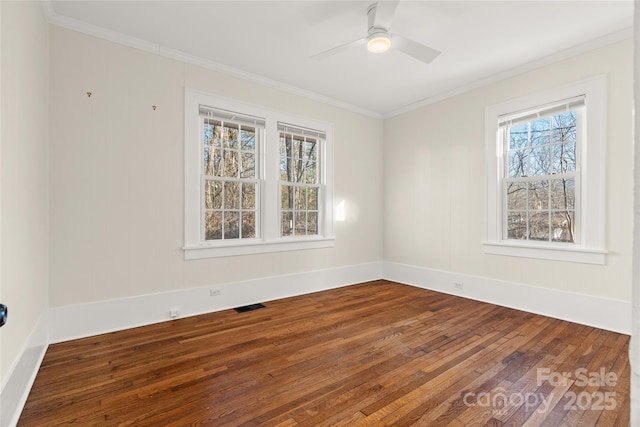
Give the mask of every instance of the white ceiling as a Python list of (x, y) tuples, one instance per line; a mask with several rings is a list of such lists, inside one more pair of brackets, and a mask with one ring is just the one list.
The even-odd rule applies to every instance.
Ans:
[(385, 117), (554, 60), (631, 36), (633, 23), (633, 0), (497, 1), (400, 1), (392, 25), (393, 32), (440, 50), (442, 54), (430, 64), (425, 64), (392, 49), (384, 54), (371, 54), (362, 46), (318, 60), (309, 56), (364, 36), (367, 30), (366, 10), (373, 1), (115, 1), (72, 1), (44, 0), (49, 22), (144, 49), (183, 59), (294, 91), (300, 90), (308, 95), (375, 116)]

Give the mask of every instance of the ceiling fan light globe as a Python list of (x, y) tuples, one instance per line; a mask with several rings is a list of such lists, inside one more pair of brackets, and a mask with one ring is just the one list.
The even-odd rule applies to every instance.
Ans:
[(376, 53), (382, 53), (387, 51), (391, 46), (391, 41), (389, 37), (385, 34), (378, 34), (368, 39), (367, 48), (369, 52)]

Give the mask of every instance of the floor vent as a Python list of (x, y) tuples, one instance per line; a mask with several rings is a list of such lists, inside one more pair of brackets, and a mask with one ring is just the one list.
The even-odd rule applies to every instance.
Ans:
[(259, 309), (264, 307), (266, 306), (260, 303), (256, 303), (258, 304), (253, 304), (245, 306), (234, 308), (235, 312), (242, 313)]

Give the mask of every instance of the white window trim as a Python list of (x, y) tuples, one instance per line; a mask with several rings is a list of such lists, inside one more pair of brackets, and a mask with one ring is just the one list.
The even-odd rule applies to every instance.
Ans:
[[(605, 248), (605, 208), (606, 102), (606, 76), (598, 76), (593, 78), (489, 106), (485, 108), (486, 179), (486, 222), (484, 248), (486, 254), (524, 257), (595, 264), (605, 264), (607, 252)], [(503, 194), (501, 185), (503, 176), (503, 151), (498, 142), (498, 117), (503, 115), (570, 98), (582, 94), (586, 95), (586, 132), (580, 152), (581, 167), (580, 214), (581, 234), (579, 244), (568, 244), (544, 242), (519, 241), (503, 239)]]
[[(333, 247), (335, 242), (333, 226), (333, 124), (314, 120), (214, 95), (185, 87), (185, 109), (184, 113), (185, 133), (185, 231), (184, 256), (185, 260), (274, 252)], [(260, 238), (231, 240), (211, 242), (203, 242), (201, 230), (202, 198), (200, 187), (202, 160), (199, 105), (205, 105), (220, 109), (240, 112), (265, 119), (264, 137), (260, 139), (258, 152), (265, 153), (256, 161), (261, 161), (259, 182), (260, 203), (259, 228), (263, 234)], [(320, 216), (319, 234), (311, 236), (280, 237), (279, 160), (279, 145), (278, 122), (292, 123), (306, 128), (319, 130), (325, 133), (326, 139), (321, 151), (322, 165), (323, 209)]]

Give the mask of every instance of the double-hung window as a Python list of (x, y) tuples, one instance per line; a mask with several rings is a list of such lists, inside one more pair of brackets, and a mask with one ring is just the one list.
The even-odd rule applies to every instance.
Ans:
[(332, 165), (333, 141), (332, 125), (309, 119), (192, 90), (185, 89), (185, 259), (191, 259), (326, 247), (333, 245)]
[(604, 178), (606, 81), (603, 76), (502, 103), (487, 108), (485, 113), (487, 134), (487, 203), (485, 253), (516, 256), (601, 264), (605, 262), (604, 235)]
[(201, 191), (203, 202), (203, 241), (213, 241), (256, 238), (260, 233), (259, 201), (260, 187), (258, 164), (256, 160), (259, 156), (259, 142), (264, 132), (264, 119), (260, 118), (240, 115), (231, 112), (200, 106), (203, 157)]
[(573, 99), (565, 100), (550, 106), (539, 107), (531, 111), (501, 117), (499, 123), (504, 153), (503, 188), (504, 229), (503, 236), (510, 240), (578, 243), (579, 227), (575, 220), (580, 218), (580, 191), (579, 154), (584, 118), (584, 95)]
[(319, 149), (326, 138), (325, 134), (317, 131), (299, 128), (295, 126), (279, 123), (280, 161), (281, 220), (280, 236), (298, 236), (317, 235), (319, 222), (319, 201), (321, 200), (320, 169)]

